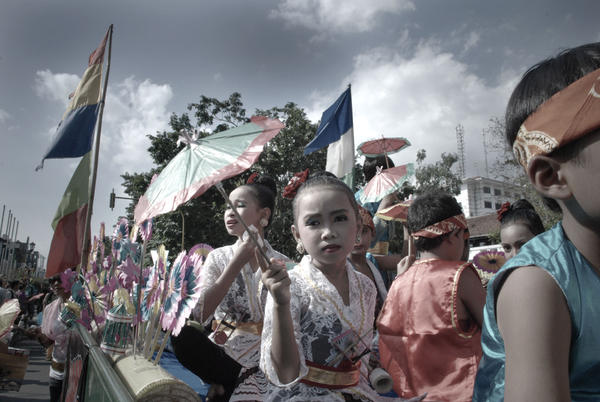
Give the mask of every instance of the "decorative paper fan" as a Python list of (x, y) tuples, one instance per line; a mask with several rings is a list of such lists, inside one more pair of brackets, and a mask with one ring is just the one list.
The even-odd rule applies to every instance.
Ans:
[(163, 282), (160, 277), (157, 267), (158, 261), (152, 269), (151, 269), (143, 291), (141, 307), (142, 317), (142, 321), (146, 321), (150, 319), (151, 312), (153, 311), (161, 293), (162, 289)]
[(501, 251), (493, 250), (489, 250), (485, 251), (482, 251), (476, 254), (473, 259), (473, 263), (481, 278), (487, 283), (504, 264), (506, 260), (505, 254)]
[(0, 339), (6, 335), (10, 331), (13, 324), (20, 311), (18, 299), (14, 298), (6, 301), (0, 306)]
[(191, 313), (194, 307), (197, 303), (200, 296), (200, 272), (202, 268), (204, 260), (204, 257), (196, 253), (194, 254), (188, 255), (187, 266), (179, 299), (179, 306), (177, 310), (176, 317), (172, 326), (172, 334), (177, 336), (183, 327), (187, 319)]
[(164, 330), (171, 330), (173, 327), (179, 305), (180, 295), (187, 268), (187, 260), (188, 258), (185, 251), (182, 251), (178, 256), (173, 264), (171, 271), (170, 277), (166, 283), (167, 288), (166, 293), (166, 297), (163, 304), (163, 313), (161, 319), (161, 325)]
[(191, 248), (188, 253), (188, 257), (190, 257), (193, 255), (198, 255), (202, 257), (202, 263), (204, 262), (207, 256), (214, 249), (210, 245), (202, 243), (199, 243)]

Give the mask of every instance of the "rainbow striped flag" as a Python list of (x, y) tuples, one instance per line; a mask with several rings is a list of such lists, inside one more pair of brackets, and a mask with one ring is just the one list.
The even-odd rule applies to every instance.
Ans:
[(89, 204), (90, 192), (90, 178), (92, 166), (92, 141), (101, 99), (102, 66), (106, 44), (110, 28), (99, 46), (90, 56), (88, 66), (73, 96), (58, 128), (56, 136), (49, 150), (44, 157), (38, 169), (42, 167), (44, 159), (53, 158), (63, 158), (83, 156), (66, 189), (52, 222), (54, 232), (47, 260), (46, 278), (79, 265), (81, 261), (87, 212)]
[(44, 159), (80, 157), (91, 151), (95, 124), (96, 124), (101, 96), (102, 67), (105, 49), (108, 36), (108, 31), (98, 47), (89, 57), (88, 65), (78, 86), (73, 94), (61, 121), (58, 125), (56, 134), (48, 150), (36, 170), (43, 168)]

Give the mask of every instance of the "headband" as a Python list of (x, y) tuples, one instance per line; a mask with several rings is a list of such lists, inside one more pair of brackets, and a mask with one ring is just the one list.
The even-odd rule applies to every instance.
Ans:
[(374, 224), (373, 219), (369, 211), (363, 207), (359, 205), (358, 206), (358, 210), (362, 221), (362, 225), (367, 226), (371, 229), (374, 234), (375, 232), (375, 228)]
[(600, 78), (600, 68), (586, 75), (555, 94), (536, 109), (524, 122), (520, 127), (513, 146), (513, 151), (519, 163), (526, 169), (533, 155), (546, 155), (600, 128), (600, 86), (596, 87)]
[(464, 214), (459, 214), (446, 219), (426, 227), (414, 233), (412, 233), (412, 237), (416, 238), (420, 237), (429, 238), (434, 238), (451, 232), (457, 229), (464, 229), (468, 231), (467, 221)]

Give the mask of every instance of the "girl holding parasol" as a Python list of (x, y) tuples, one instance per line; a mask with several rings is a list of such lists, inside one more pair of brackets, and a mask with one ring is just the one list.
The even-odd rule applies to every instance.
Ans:
[[(267, 383), (263, 373), (258, 368), (263, 315), (267, 292), (263, 287), (259, 267), (255, 257), (256, 247), (247, 234), (242, 224), (229, 206), (224, 213), (225, 227), (229, 234), (238, 238), (234, 244), (215, 249), (208, 255), (201, 272), (200, 300), (194, 309), (193, 317), (204, 326), (212, 325), (213, 332), (207, 336), (195, 326), (185, 326), (178, 337), (172, 338), (175, 353), (182, 364), (208, 383), (215, 384), (213, 400), (262, 400)], [(247, 226), (254, 230), (268, 258), (289, 259), (272, 248), (264, 236), (272, 218), (275, 206), (276, 187), (273, 178), (253, 173), (247, 183), (234, 189), (229, 195), (229, 200), (234, 205)]]

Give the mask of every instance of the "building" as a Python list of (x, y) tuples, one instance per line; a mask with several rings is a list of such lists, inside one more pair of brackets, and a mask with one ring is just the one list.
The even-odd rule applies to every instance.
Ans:
[(499, 209), (504, 202), (513, 202), (524, 197), (524, 193), (521, 187), (514, 184), (477, 176), (478, 177), (467, 178), (463, 179), (460, 194), (456, 197), (463, 210), (464, 213), (467, 218), (481, 216), (494, 213)]

